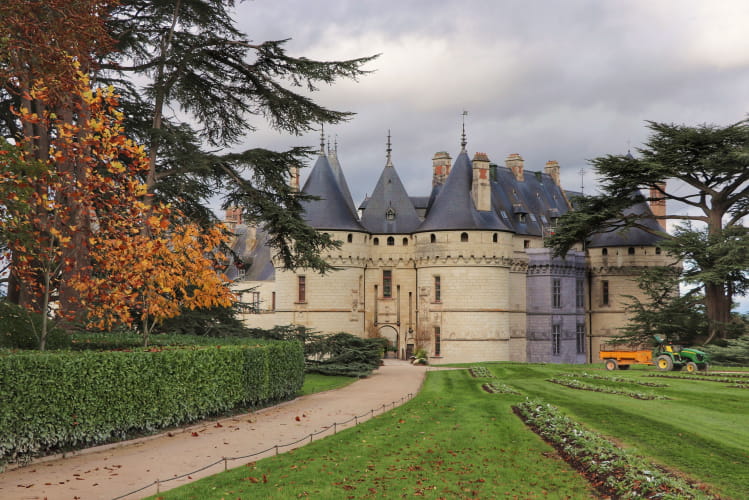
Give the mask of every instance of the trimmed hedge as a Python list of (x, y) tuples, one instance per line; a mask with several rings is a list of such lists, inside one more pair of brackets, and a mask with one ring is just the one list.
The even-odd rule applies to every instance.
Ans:
[(180, 425), (240, 408), (266, 405), (294, 397), (302, 387), (304, 376), (304, 353), (299, 342), (278, 342), (264, 346), (242, 346), (191, 348), (126, 352), (89, 352), (25, 353), (0, 356), (0, 463), (28, 460), (32, 457), (61, 450), (86, 447), (124, 438), (137, 433), (149, 433), (162, 428)]

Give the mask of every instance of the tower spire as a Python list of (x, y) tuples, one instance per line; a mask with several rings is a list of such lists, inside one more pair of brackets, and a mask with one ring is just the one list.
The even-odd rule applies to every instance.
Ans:
[(465, 129), (465, 118), (468, 114), (468, 110), (464, 110), (462, 113), (462, 125), (461, 146), (461, 152), (466, 152), (466, 147), (467, 143)]
[(320, 146), (320, 154), (324, 156), (325, 154), (325, 140), (324, 129), (324, 125), (322, 122), (321, 125)]
[(391, 156), (392, 149), (391, 148), (391, 136), (390, 129), (388, 129), (387, 142), (387, 149), (386, 147), (387, 157), (386, 166), (393, 166)]

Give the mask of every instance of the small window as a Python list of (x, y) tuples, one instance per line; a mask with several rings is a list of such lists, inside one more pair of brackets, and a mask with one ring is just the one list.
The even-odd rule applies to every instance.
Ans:
[(388, 298), (392, 297), (392, 270), (383, 270), (383, 297)]
[(536, 221), (537, 223), (537, 219), (535, 215), (536, 214), (529, 214), (530, 220), (535, 223)]
[(584, 308), (584, 283), (583, 279), (577, 279), (576, 282), (576, 300), (575, 300), (577, 308)]
[(524, 213), (518, 213), (518, 222), (522, 223), (526, 223), (526, 214)]
[(387, 245), (390, 246), (394, 246), (394, 237), (391, 236), (387, 238)]
[(576, 327), (576, 346), (578, 354), (585, 354), (585, 327), (584, 323), (578, 323)]
[(561, 308), (561, 280), (557, 278), (552, 280), (552, 307), (556, 309)]
[(468, 234), (464, 232), (460, 235), (461, 242), (468, 242)]
[(251, 312), (254, 313), (259, 313), (260, 311), (260, 292), (254, 291), (256, 292), (251, 292), (250, 299), (250, 304)]
[(436, 236), (435, 234), (431, 234), (430, 237), (430, 242), (432, 243), (436, 243)]
[(434, 298), (435, 302), (441, 302), (441, 278), (439, 275), (435, 275), (437, 276), (434, 276)]
[(435, 326), (434, 329), (434, 356), (440, 356), (441, 352), (441, 329), (439, 326)]
[(505, 210), (501, 210), (500, 213), (503, 219), (509, 219), (507, 212)]
[(635, 255), (635, 248), (633, 247), (629, 247), (628, 250), (628, 255)]
[(353, 241), (353, 236), (352, 234), (348, 234), (347, 238), (347, 242), (350, 243), (354, 242)]
[(530, 248), (530, 240), (524, 240), (523, 244), (525, 249)]
[(561, 349), (561, 326), (558, 324), (554, 324), (552, 327), (552, 354), (556, 356), (560, 355)]
[(607, 248), (603, 248), (601, 252), (602, 257), (603, 256), (607, 256), (608, 254), (608, 250)]
[(661, 253), (661, 249), (660, 247), (656, 247), (655, 249), (655, 253), (656, 255), (660, 255)]
[(391, 207), (387, 209), (385, 216), (386, 216), (386, 220), (390, 220), (391, 221), (395, 219), (396, 218), (396, 214), (395, 210)]
[(373, 244), (374, 246), (378, 246), (379, 244), (379, 238), (375, 237), (373, 240)]
[(548, 224), (548, 222), (547, 218), (543, 215), (540, 216), (540, 217), (543, 224)]
[(276, 293), (277, 292), (273, 291), (271, 297), (271, 310), (274, 311), (276, 310)]
[(610, 294), (609, 285), (609, 281), (607, 280), (603, 280), (602, 283), (602, 304), (605, 305), (609, 305)]
[(499, 234), (495, 233), (493, 235), (493, 242), (496, 243), (498, 242), (498, 235)]
[(306, 303), (306, 276), (298, 276), (298, 303)]
[(404, 246), (408, 246), (408, 238), (404, 237), (402, 241), (402, 245)]

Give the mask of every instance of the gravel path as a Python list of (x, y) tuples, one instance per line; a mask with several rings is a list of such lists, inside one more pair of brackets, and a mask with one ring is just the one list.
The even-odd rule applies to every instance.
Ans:
[[(201, 472), (159, 484), (160, 492), (224, 470), (223, 457), (239, 457), (270, 450), (250, 458), (228, 462), (229, 468), (275, 454), (275, 446), (294, 442), (324, 430), (315, 440), (333, 433), (332, 425), (365, 415), (362, 421), (400, 404), (419, 391), (428, 367), (412, 365), (404, 361), (386, 359), (385, 364), (370, 376), (340, 389), (310, 395), (255, 412), (204, 423), (141, 439), (93, 448), (72, 454), (41, 459), (27, 466), (0, 473), (0, 497), (4, 500), (65, 500), (114, 499), (151, 484), (137, 493), (123, 497), (132, 500), (157, 493), (155, 480), (162, 481), (189, 473), (217, 461), (222, 462)], [(280, 448), (279, 452), (287, 451), (310, 441), (306, 439), (301, 444)], [(356, 425), (352, 422), (346, 425), (336, 425), (337, 430)]]

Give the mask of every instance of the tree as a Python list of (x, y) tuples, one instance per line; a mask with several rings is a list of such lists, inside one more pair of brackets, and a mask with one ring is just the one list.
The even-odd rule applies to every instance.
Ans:
[[(113, 11), (108, 23), (109, 32), (117, 41), (117, 50), (102, 61), (100, 77), (116, 85), (126, 108), (133, 111), (127, 128), (147, 145), (151, 167), (145, 180), (149, 193), (180, 208), (182, 212), (203, 223), (213, 217), (206, 208), (208, 198), (219, 190), (226, 190), (226, 205), (242, 206), (247, 223), (263, 226), (270, 236), (269, 242), (287, 268), (304, 267), (325, 271), (330, 267), (319, 255), (320, 251), (335, 245), (328, 235), (314, 231), (304, 223), (302, 201), (307, 198), (289, 187), (290, 167), (300, 167), (312, 150), (306, 148), (295, 148), (281, 153), (253, 147), (236, 154), (217, 154), (209, 150), (234, 145), (255, 129), (253, 118), (262, 115), (275, 130), (299, 134), (324, 123), (337, 123), (351, 117), (351, 113), (327, 109), (302, 94), (316, 91), (319, 84), (330, 84), (341, 78), (356, 78), (366, 73), (361, 67), (373, 57), (330, 62), (290, 56), (285, 51), (286, 39), (253, 44), (246, 35), (238, 31), (228, 9), (234, 5), (233, 0), (124, 0)], [(167, 112), (170, 106), (177, 107), (190, 116), (190, 121)]]
[(708, 329), (707, 343), (716, 338), (725, 338), (730, 329), (732, 300), (735, 295), (745, 295), (749, 286), (749, 234), (742, 221), (749, 212), (749, 121), (745, 120), (727, 126), (706, 125), (694, 126), (647, 122), (652, 133), (643, 148), (638, 149), (641, 158), (611, 154), (591, 161), (602, 180), (600, 195), (578, 198), (575, 209), (562, 217), (558, 231), (548, 242), (561, 256), (577, 242), (584, 240), (593, 233), (636, 227), (652, 233), (656, 232), (642, 223), (643, 215), (625, 211), (633, 202), (646, 200), (639, 189), (651, 189), (650, 201), (662, 199), (678, 202), (688, 212), (649, 216), (656, 219), (684, 221), (672, 235), (657, 231), (665, 240), (662, 246), (685, 263), (683, 279), (702, 290)]

